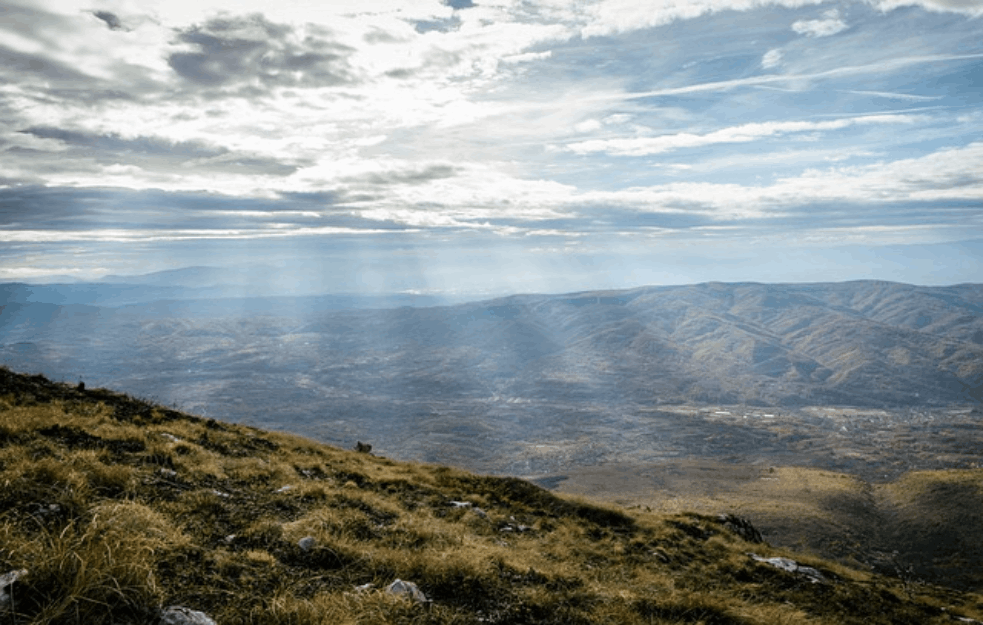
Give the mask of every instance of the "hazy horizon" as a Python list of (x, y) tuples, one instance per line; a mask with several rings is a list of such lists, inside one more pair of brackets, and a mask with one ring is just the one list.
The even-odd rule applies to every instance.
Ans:
[(259, 279), (296, 292), (548, 293), (708, 282), (821, 282), (874, 279), (932, 286), (978, 281), (983, 269), (983, 36), (981, 0), (762, 1), (492, 0), (305, 2), (137, 2), (130, 0), (13, 0), (4, 5), (0, 35), (0, 282), (139, 275), (191, 266), (273, 268)]

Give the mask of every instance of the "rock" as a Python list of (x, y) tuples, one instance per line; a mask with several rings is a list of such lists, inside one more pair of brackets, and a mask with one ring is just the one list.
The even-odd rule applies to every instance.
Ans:
[(36, 510), (33, 512), (33, 516), (39, 520), (44, 521), (56, 517), (61, 511), (60, 505), (56, 504), (42, 505), (44, 504), (36, 504)]
[(817, 569), (810, 567), (802, 566), (793, 560), (781, 557), (766, 558), (752, 553), (747, 554), (754, 560), (788, 572), (806, 577), (813, 583), (824, 583), (828, 581)]
[(498, 530), (503, 533), (526, 533), (534, 530), (533, 527), (515, 522), (515, 518), (512, 516), (512, 523), (502, 523)]
[(487, 518), (487, 514), (484, 510), (479, 507), (475, 506), (472, 502), (464, 501), (455, 501), (453, 500), (448, 503), (452, 506), (456, 508), (470, 509), (475, 514), (481, 518)]
[(386, 588), (387, 593), (406, 596), (418, 603), (429, 603), (428, 599), (415, 583), (397, 579)]
[(215, 621), (202, 612), (179, 606), (170, 606), (161, 611), (159, 621), (160, 625), (218, 625)]
[(361, 441), (357, 441), (356, 445), (354, 449), (360, 453), (367, 453), (371, 452), (372, 447), (370, 444), (362, 443)]
[(165, 478), (169, 479), (173, 479), (177, 477), (177, 473), (175, 470), (167, 468), (161, 468), (158, 470), (158, 474)]
[(747, 519), (730, 514), (722, 514), (718, 517), (726, 529), (739, 536), (747, 542), (754, 543), (764, 543), (763, 538), (759, 531)]
[(298, 545), (303, 551), (307, 552), (315, 548), (316, 544), (317, 544), (316, 539), (310, 536), (306, 536), (298, 541)]
[(0, 576), (0, 614), (5, 614), (15, 608), (15, 602), (13, 585), (21, 577), (29, 572), (24, 569), (14, 570)]

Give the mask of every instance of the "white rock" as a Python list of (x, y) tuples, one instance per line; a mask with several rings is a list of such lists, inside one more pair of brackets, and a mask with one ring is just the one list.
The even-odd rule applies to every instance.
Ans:
[(386, 588), (386, 592), (399, 595), (406, 595), (414, 601), (420, 603), (426, 603), (430, 601), (415, 583), (397, 579)]
[(749, 555), (756, 561), (793, 573), (805, 576), (813, 583), (819, 583), (828, 581), (817, 569), (800, 565), (793, 560), (781, 557), (777, 557), (767, 558), (751, 553)]
[(193, 610), (180, 606), (170, 606), (161, 611), (160, 618), (160, 625), (218, 625), (215, 621), (202, 612)]
[(14, 603), (14, 598), (11, 586), (21, 577), (29, 572), (26, 569), (14, 570), (0, 576), (0, 615), (10, 610)]
[(302, 550), (306, 552), (312, 550), (316, 545), (316, 539), (310, 536), (306, 536), (298, 541), (298, 545)]

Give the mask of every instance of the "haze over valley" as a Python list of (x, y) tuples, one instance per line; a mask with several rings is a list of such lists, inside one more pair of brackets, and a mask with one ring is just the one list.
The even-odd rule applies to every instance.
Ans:
[[(922, 287), (882, 282), (831, 284), (711, 284), (555, 295), (524, 295), (445, 306), (348, 309), (352, 300), (332, 297), (156, 300), (106, 306), (66, 302), (106, 291), (98, 300), (110, 303), (120, 292), (139, 298), (143, 285), (5, 286), (6, 300), (0, 315), (3, 362), (11, 367), (123, 390), (217, 418), (297, 431), (344, 445), (366, 438), (393, 456), (459, 464), (486, 471), (537, 474), (613, 459), (643, 448), (646, 460), (692, 454), (718, 456), (787, 454), (825, 464), (836, 463), (802, 442), (811, 436), (849, 432), (851, 444), (862, 445), (857, 433), (870, 438), (867, 453), (876, 453), (879, 428), (917, 427), (967, 414), (961, 408), (979, 406), (983, 385), (983, 286)], [(858, 407), (870, 411), (863, 425), (815, 406)], [(778, 414), (797, 423), (795, 437), (780, 436), (773, 430)], [(141, 296), (156, 297), (161, 293), (152, 287)], [(393, 295), (389, 304), (413, 301)], [(714, 410), (681, 406), (738, 407)]]

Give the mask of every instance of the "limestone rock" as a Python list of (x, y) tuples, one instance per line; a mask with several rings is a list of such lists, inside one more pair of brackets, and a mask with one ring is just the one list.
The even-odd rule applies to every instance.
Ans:
[(393, 594), (404, 595), (418, 603), (428, 603), (429, 601), (426, 596), (415, 583), (397, 579), (386, 588), (386, 592)]
[(788, 572), (806, 577), (813, 583), (824, 583), (828, 581), (823, 574), (814, 568), (800, 565), (796, 562), (788, 558), (778, 557), (767, 558), (750, 552), (749, 556), (756, 561)]
[(202, 612), (179, 606), (171, 606), (161, 610), (159, 624), (162, 625), (218, 625), (215, 621)]
[(0, 614), (3, 614), (11, 610), (15, 604), (15, 599), (13, 593), (13, 585), (19, 578), (27, 574), (28, 571), (24, 569), (14, 570), (0, 576)]
[(313, 549), (316, 545), (316, 539), (311, 536), (305, 536), (298, 541), (298, 545), (302, 551), (308, 552)]

